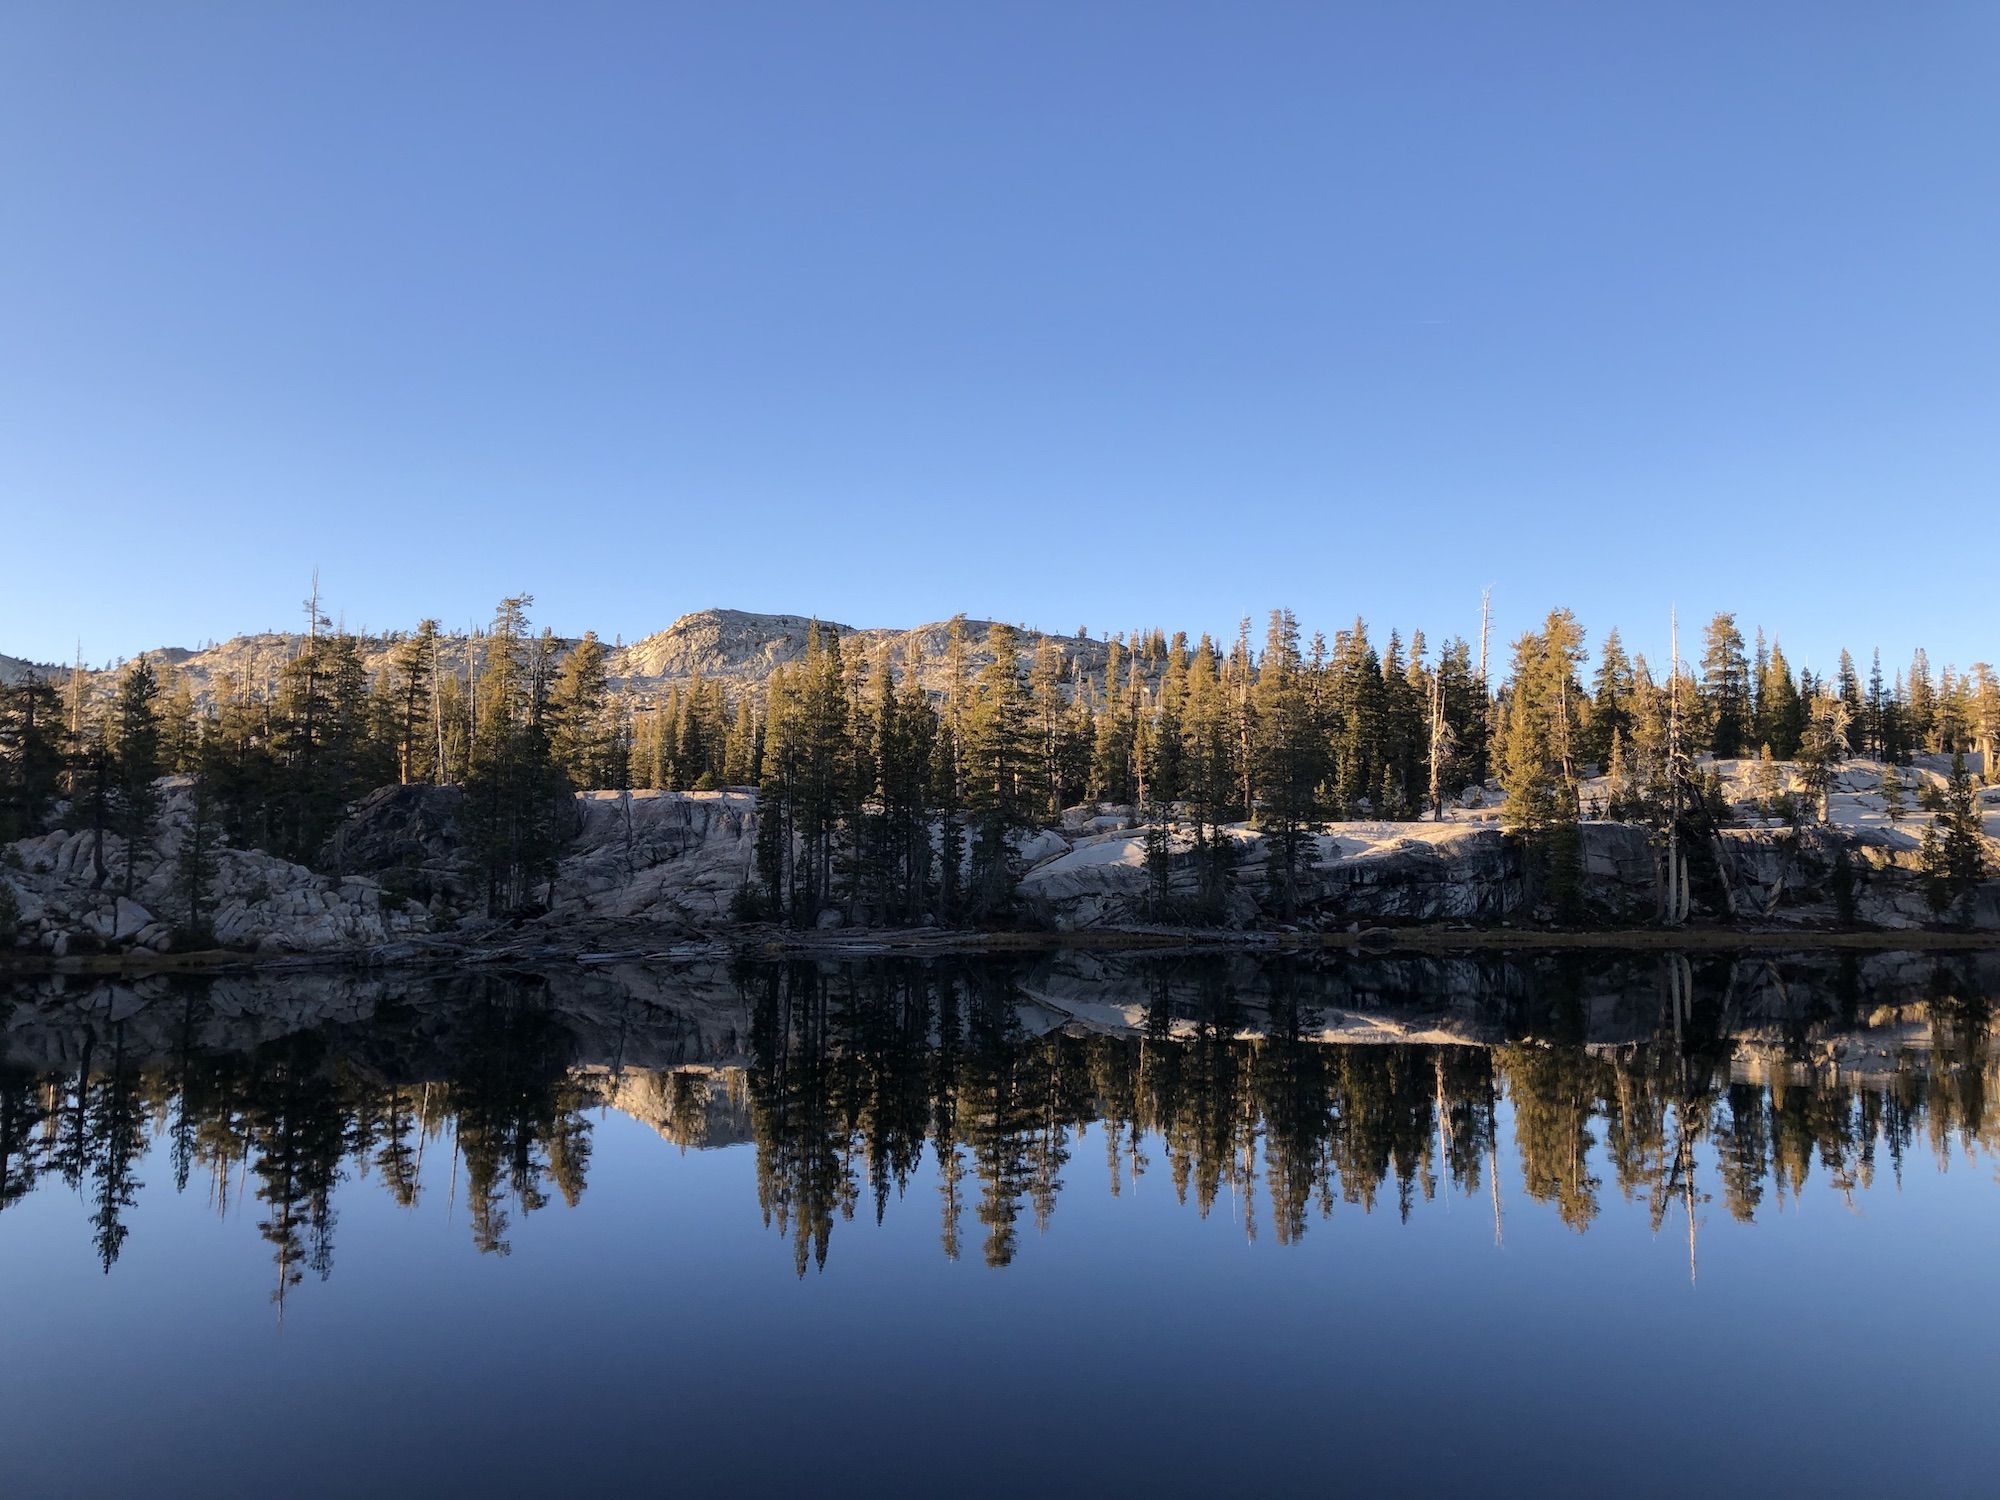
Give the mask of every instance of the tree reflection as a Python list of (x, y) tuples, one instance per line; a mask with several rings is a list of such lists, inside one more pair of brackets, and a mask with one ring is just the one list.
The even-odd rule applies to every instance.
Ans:
[[(1894, 1003), (1869, 1003), (1849, 964), (1816, 989), (1767, 965), (1661, 963), (1652, 1012), (1618, 1011), (1617, 1035), (1603, 1040), (1604, 999), (1582, 970), (1510, 971), (1491, 985), (1494, 1038), (1327, 1040), (1360, 980), (1303, 959), (1249, 966), (1189, 959), (1156, 963), (1124, 1021), (1072, 1017), (1023, 971), (996, 961), (747, 964), (734, 978), (747, 1061), (652, 1071), (623, 1068), (624, 1020), (608, 1067), (581, 1042), (558, 982), (515, 974), (422, 982), (419, 1010), (386, 996), (368, 1020), (302, 1027), (245, 1048), (226, 1045), (227, 1017), (196, 984), (154, 998), (141, 1043), (128, 1003), (86, 1007), (55, 1068), (0, 1062), (0, 1213), (59, 1183), (80, 1199), (95, 1256), (108, 1273), (127, 1250), (146, 1179), (205, 1196), (225, 1216), (241, 1202), (271, 1251), (278, 1305), (308, 1276), (330, 1276), (343, 1193), (380, 1190), (401, 1209), (464, 1215), (476, 1251), (505, 1256), (533, 1214), (584, 1201), (598, 1109), (614, 1107), (685, 1149), (749, 1141), (763, 1221), (787, 1241), (796, 1274), (825, 1268), (836, 1227), (864, 1212), (879, 1225), (926, 1182), (936, 1194), (940, 1246), (954, 1259), (974, 1233), (985, 1265), (1005, 1268), (1055, 1225), (1085, 1135), (1097, 1129), (1084, 1189), (1122, 1195), (1163, 1161), (1176, 1201), (1204, 1218), (1225, 1202), (1245, 1234), (1291, 1245), (1340, 1212), (1414, 1214), (1441, 1195), (1490, 1197), (1499, 1234), (1504, 1157), (1510, 1186), (1580, 1233), (1621, 1202), (1660, 1229), (1685, 1221), (1692, 1269), (1702, 1208), (1712, 1197), (1742, 1224), (1821, 1185), (1852, 1199), (1925, 1147), (1939, 1166), (2000, 1147), (1990, 1096), (1996, 1061), (1989, 1000), (1966, 961), (1941, 960)], [(1857, 1038), (1864, 1023), (1900, 1050)]]

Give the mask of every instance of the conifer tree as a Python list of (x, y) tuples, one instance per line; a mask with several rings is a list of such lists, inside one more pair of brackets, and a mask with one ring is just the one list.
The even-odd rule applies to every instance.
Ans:
[(1468, 641), (1454, 637), (1440, 656), (1438, 671), (1441, 705), (1453, 753), (1447, 790), (1461, 783), (1480, 785), (1489, 778), (1489, 708), (1486, 685), (1479, 678)]
[(1602, 763), (1608, 760), (1613, 740), (1630, 737), (1632, 729), (1631, 699), (1635, 688), (1632, 663), (1623, 646), (1619, 631), (1614, 627), (1606, 636), (1599, 654), (1599, 664), (1593, 679), (1593, 700), (1589, 741), (1590, 758)]
[(1250, 645), (1250, 619), (1246, 616), (1240, 619), (1238, 633), (1227, 662), (1224, 675), (1225, 694), (1233, 710), (1236, 770), (1240, 783), (1238, 806), (1241, 816), (1246, 819), (1254, 818), (1256, 805), (1255, 773), (1257, 728), (1252, 693), (1254, 675)]
[(1770, 745), (1777, 760), (1791, 760), (1797, 757), (1806, 726), (1806, 707), (1780, 644), (1774, 641), (1758, 694), (1759, 715), (1756, 730), (1759, 741)]
[(271, 849), (275, 835), (274, 806), (277, 782), (269, 706), (236, 677), (224, 676), (216, 682), (212, 719), (205, 733), (203, 755), (222, 824), (232, 842), (243, 848)]
[(325, 762), (325, 741), (330, 712), (327, 665), (323, 634), (331, 623), (321, 611), (317, 572), (306, 602), (307, 630), (296, 655), (280, 673), (274, 749), (277, 769), (286, 785), (287, 796), (275, 810), (273, 820), (278, 852), (304, 862), (317, 847), (319, 834), (333, 823), (335, 797)]
[(415, 633), (399, 641), (390, 652), (386, 684), (387, 714), (399, 781), (405, 785), (420, 781), (443, 779), (441, 748), (442, 726), (438, 718), (438, 698), (440, 653), (437, 620), (428, 618), (420, 622)]
[(160, 669), (161, 764), (165, 773), (192, 773), (198, 759), (202, 725), (187, 674), (164, 664)]
[(892, 905), (904, 922), (917, 920), (927, 904), (932, 865), (930, 788), (933, 758), (939, 731), (938, 716), (921, 684), (919, 661), (913, 645), (899, 688), (886, 687), (880, 753), (881, 799), (887, 844), (890, 852), (889, 876)]
[(1115, 636), (1108, 642), (1101, 711), (1096, 715), (1091, 784), (1092, 800), (1128, 805), (1136, 800), (1133, 772), (1137, 731), (1121, 639)]
[(1288, 917), (1296, 912), (1307, 843), (1316, 819), (1316, 794), (1322, 763), (1320, 742), (1308, 711), (1308, 696), (1298, 648), (1298, 626), (1290, 611), (1273, 609), (1255, 686), (1257, 784), (1260, 798), (1256, 813), (1270, 846), (1269, 879), (1281, 915)]
[(766, 682), (764, 746), (761, 760), (758, 803), (759, 817), (754, 858), (770, 914), (782, 920), (790, 914), (795, 850), (792, 821), (795, 809), (794, 796), (799, 777), (798, 740), (794, 728), (795, 713), (790, 670), (781, 664)]
[(91, 832), (92, 889), (102, 888), (109, 875), (103, 852), (104, 836), (112, 831), (116, 813), (116, 791), (120, 769), (111, 714), (98, 712), (72, 730), (71, 777), (73, 783), (70, 818)]
[(1835, 684), (1835, 694), (1847, 711), (1847, 719), (1850, 726), (1864, 722), (1865, 711), (1859, 675), (1850, 652), (1844, 648), (1839, 655)]
[(746, 690), (738, 693), (735, 714), (729, 736), (723, 778), (726, 785), (737, 787), (753, 786), (758, 780), (761, 733), (750, 692)]
[(1186, 795), (1186, 771), (1183, 763), (1185, 703), (1190, 660), (1185, 633), (1177, 633), (1167, 649), (1153, 722), (1145, 739), (1149, 759), (1144, 773), (1150, 801), (1158, 807), (1180, 802)]
[(1920, 845), (1920, 860), (1933, 907), (1941, 913), (1977, 886), (1986, 877), (1988, 864), (1983, 822), (1976, 793), (1963, 752), (1954, 750), (1951, 771), (1937, 812)]
[(938, 916), (945, 921), (954, 921), (962, 914), (965, 849), (963, 818), (966, 809), (964, 735), (967, 687), (964, 618), (961, 614), (947, 622), (945, 649), (946, 685), (943, 708), (934, 743), (930, 782), (939, 825), (939, 863)]
[(1887, 756), (1886, 731), (1893, 727), (1888, 721), (1893, 717), (1882, 671), (1880, 652), (1878, 647), (1873, 653), (1861, 720), (1862, 740), (1868, 755), (1879, 759)]
[(1718, 612), (1707, 627), (1702, 662), (1701, 693), (1710, 723), (1712, 750), (1718, 758), (1733, 759), (1742, 755), (1753, 727), (1751, 720), (1752, 694), (1744, 640), (1732, 613)]
[(1767, 819), (1777, 815), (1780, 799), (1784, 791), (1781, 775), (1771, 746), (1767, 743), (1761, 747), (1758, 763), (1753, 773), (1751, 784), (1752, 795), (1761, 816)]
[(1328, 768), (1336, 810), (1343, 816), (1359, 816), (1363, 804), (1380, 788), (1380, 766), (1387, 750), (1387, 717), (1382, 664), (1371, 644), (1365, 621), (1357, 617), (1351, 629), (1338, 633), (1328, 669), (1333, 679), (1327, 713), (1327, 728), (1332, 740), (1332, 765)]
[(314, 853), (348, 805), (395, 776), (394, 748), (380, 732), (358, 639), (343, 631), (328, 643), (326, 655), (328, 716), (324, 735), (323, 758), (327, 824), (312, 830), (307, 852)]
[(1630, 775), (1624, 730), (1618, 729), (1613, 731), (1606, 762), (1605, 776), (1607, 787), (1605, 815), (1615, 820), (1623, 818), (1626, 797), (1629, 793)]
[(1893, 764), (1885, 764), (1880, 779), (1880, 792), (1884, 805), (1884, 813), (1892, 825), (1900, 822), (1908, 811), (1901, 777)]
[(215, 778), (211, 764), (213, 747), (206, 735), (196, 751), (191, 777), (187, 821), (176, 848), (172, 882), (180, 910), (181, 937), (195, 944), (206, 942), (212, 935), (208, 921), (213, 904), (213, 886), (218, 873), (220, 832), (215, 795)]
[(1913, 655), (1906, 682), (1906, 712), (1907, 726), (1913, 748), (1927, 751), (1937, 749), (1937, 694), (1927, 654), (1921, 647)]
[(607, 713), (606, 650), (593, 632), (588, 632), (563, 656), (550, 692), (550, 752), (554, 762), (574, 786), (583, 789), (614, 788), (626, 778), (621, 769), (612, 766), (613, 724)]
[(1234, 810), (1238, 789), (1235, 755), (1234, 715), (1219, 670), (1219, 658), (1210, 640), (1204, 635), (1191, 660), (1188, 671), (1183, 720), (1183, 764), (1192, 816), (1196, 877), (1202, 913), (1215, 920), (1224, 913), (1234, 846), (1224, 830)]
[[(1382, 700), (1381, 759), (1386, 772), (1377, 772), (1378, 817), (1397, 818), (1408, 814), (1413, 793), (1420, 785), (1425, 752), (1428, 684), (1421, 660), (1422, 632), (1418, 630), (1413, 639), (1412, 654), (1405, 660), (1400, 634), (1393, 630), (1382, 663)], [(1324, 677), (1324, 648), (1316, 636), (1316, 647), (1308, 664), (1307, 681), (1310, 689)], [(1325, 726), (1326, 709), (1316, 704), (1312, 714), (1317, 725)]]
[(40, 674), (31, 670), (10, 686), (0, 684), (0, 843), (38, 833), (60, 786), (63, 764), (61, 702), (55, 688)]
[(1035, 756), (1037, 767), (1037, 798), (1039, 815), (1054, 820), (1065, 806), (1062, 754), (1067, 703), (1063, 692), (1063, 656), (1052, 638), (1044, 637), (1036, 648), (1029, 679)]
[(1515, 644), (1514, 667), (1501, 747), (1502, 783), (1506, 793), (1502, 826), (1521, 841), (1531, 870), (1560, 917), (1572, 916), (1579, 875), (1580, 810), (1573, 754), (1575, 705), (1582, 695), (1574, 673), (1582, 658), (1583, 633), (1568, 610), (1551, 611), (1542, 631), (1525, 634)]
[(986, 918), (1002, 916), (1011, 908), (1015, 878), (1009, 838), (1031, 822), (1028, 789), (1028, 699), (1022, 680), (1015, 634), (1009, 626), (994, 624), (986, 642), (990, 660), (982, 670), (965, 719), (964, 744), (966, 804), (974, 825), (969, 884), (974, 914)]
[(150, 841), (160, 802), (156, 783), (162, 772), (158, 681), (145, 655), (139, 656), (122, 677), (112, 709), (114, 770), (109, 799), (110, 825), (124, 841), (123, 890), (128, 896), (134, 889), (138, 849)]
[(549, 754), (548, 700), (556, 652), (552, 636), (531, 637), (527, 615), (533, 596), (523, 595), (502, 600), (485, 643), (475, 697), (476, 730), (464, 796), (464, 828), (473, 870), (483, 884), (488, 916), (525, 904), (534, 885), (550, 876), (569, 828), (571, 787)]
[(1847, 703), (1840, 697), (1818, 696), (1810, 704), (1807, 724), (1797, 757), (1802, 785), (1813, 801), (1819, 820), (1828, 820), (1830, 792), (1837, 772), (1850, 753), (1848, 738), (1851, 719)]

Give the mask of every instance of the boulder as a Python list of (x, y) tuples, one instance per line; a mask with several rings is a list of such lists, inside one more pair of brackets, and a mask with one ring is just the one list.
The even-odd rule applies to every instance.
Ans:
[(147, 909), (129, 898), (121, 896), (116, 900), (109, 937), (116, 942), (125, 942), (134, 938), (145, 928), (153, 924), (153, 916)]

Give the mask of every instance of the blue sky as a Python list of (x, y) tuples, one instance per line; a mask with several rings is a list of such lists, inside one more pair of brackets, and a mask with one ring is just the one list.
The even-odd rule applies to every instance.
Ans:
[(707, 604), (897, 625), (964, 611), (1052, 627), (1228, 629), (1278, 602), (1329, 631), (1349, 619), (1472, 634), (1484, 584), (1506, 635), (1557, 603), (1656, 648), (1671, 600), (1691, 619), (1730, 606), (1818, 664), (1841, 643), (1958, 660), (2000, 655), (1991, 584), (2000, 464), (2000, 8), (1987, 4), (1207, 4), (80, 6), (29, 1), (0, 10), (0, 652), (96, 659), (294, 621), (312, 568), (350, 626), (483, 618), (503, 592), (535, 592), (540, 622), (632, 638)]

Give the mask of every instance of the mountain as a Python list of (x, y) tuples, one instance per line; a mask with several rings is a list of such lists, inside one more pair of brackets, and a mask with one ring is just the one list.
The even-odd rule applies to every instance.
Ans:
[(0, 686), (10, 685), (18, 681), (31, 670), (47, 673), (49, 669), (38, 664), (0, 653)]
[[(666, 628), (630, 644), (609, 648), (607, 666), (612, 683), (646, 699), (697, 676), (743, 685), (760, 685), (777, 666), (803, 658), (811, 617), (710, 609), (684, 615)], [(184, 675), (197, 699), (206, 699), (220, 680), (232, 679), (259, 687), (274, 683), (285, 664), (296, 655), (303, 637), (298, 633), (266, 632), (243, 635), (197, 650), (171, 646), (148, 654)], [(859, 650), (873, 657), (885, 648), (899, 672), (914, 645), (922, 684), (935, 693), (946, 686), (945, 653), (949, 622), (935, 622), (911, 629), (859, 628), (835, 622), (821, 622), (839, 634), (845, 652)], [(1100, 672), (1107, 656), (1105, 642), (1076, 635), (1045, 637), (1043, 633), (1020, 629), (1023, 658), (1031, 656), (1044, 638), (1053, 639), (1070, 662)], [(991, 657), (984, 645), (990, 621), (966, 620), (967, 671), (974, 674)], [(362, 636), (361, 651), (371, 673), (381, 670), (399, 634)], [(467, 663), (468, 637), (462, 632), (445, 636), (444, 657), (449, 669), (463, 671)], [(0, 680), (11, 681), (31, 665), (0, 655)], [(476, 662), (477, 638), (471, 641)]]

